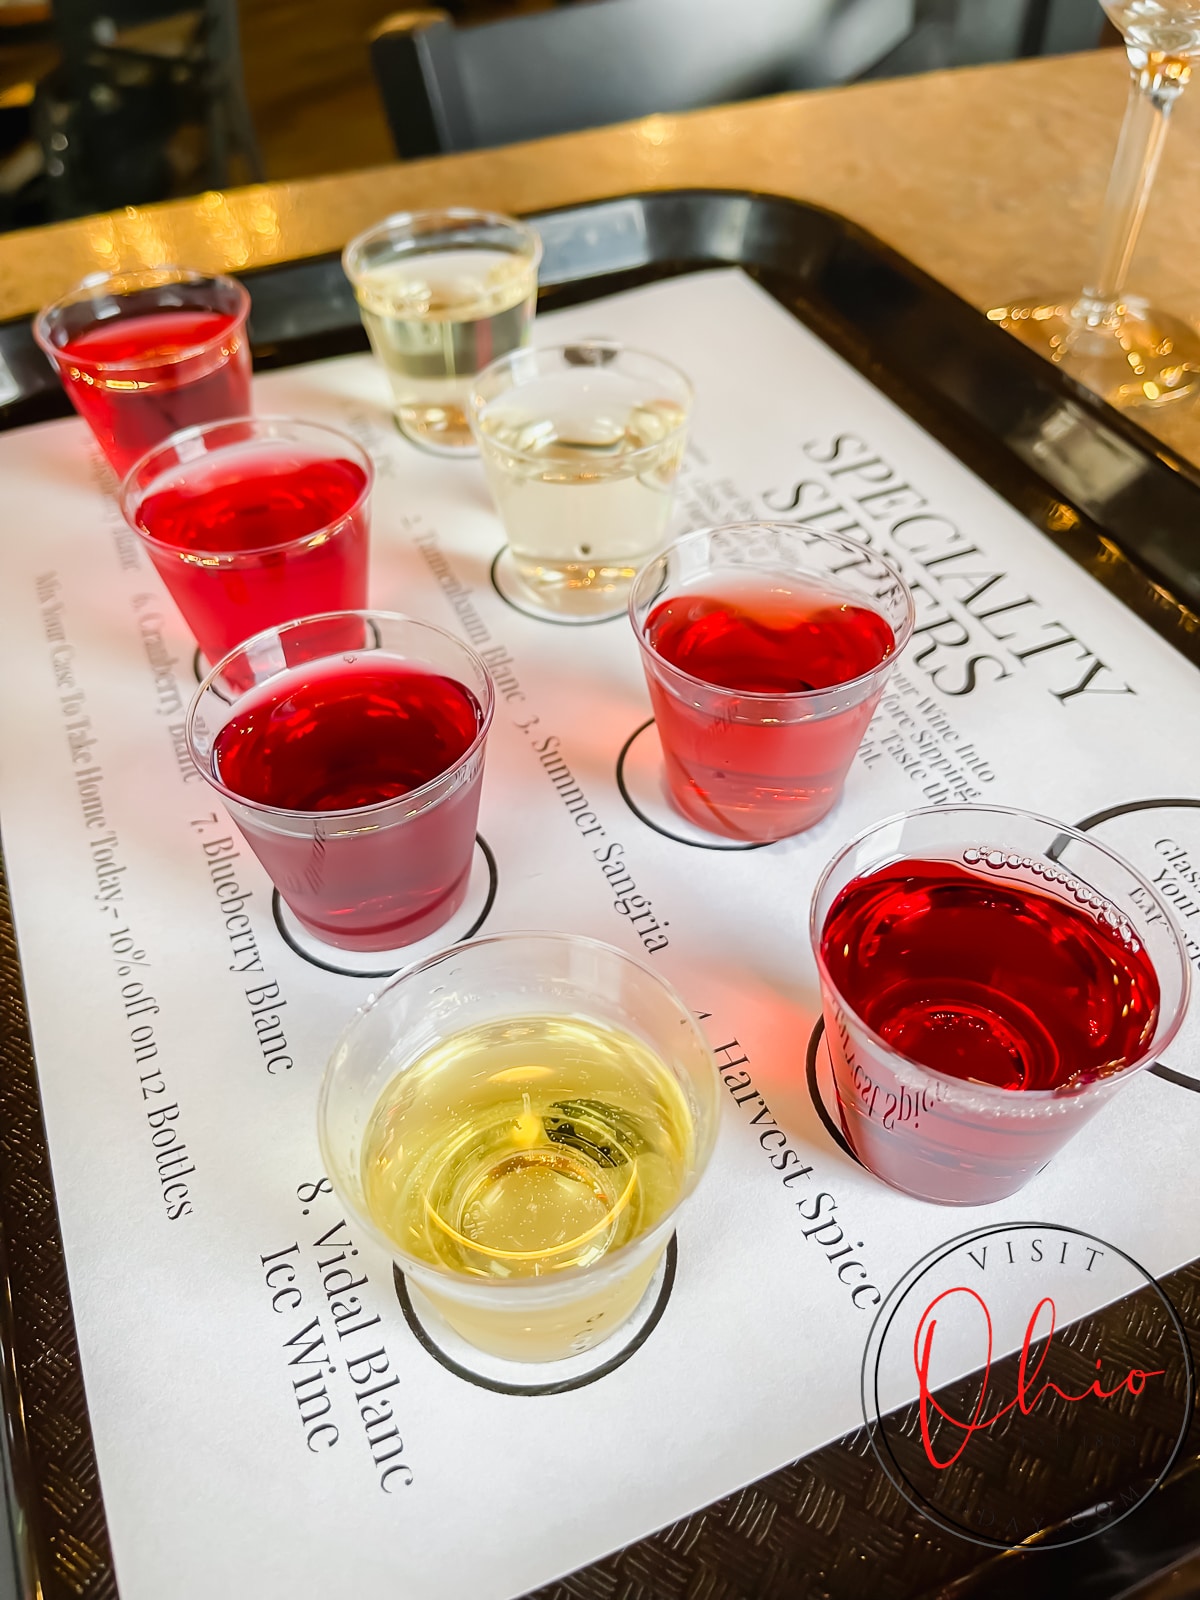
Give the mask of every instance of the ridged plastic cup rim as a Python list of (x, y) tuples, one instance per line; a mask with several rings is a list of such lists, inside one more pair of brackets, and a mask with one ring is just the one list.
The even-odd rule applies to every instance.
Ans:
[[(521, 237), (523, 248), (509, 253), (526, 256), (536, 274), (543, 256), (543, 242), (535, 227), (523, 220), (506, 214), (468, 207), (435, 207), (392, 213), (355, 235), (342, 250), (341, 263), (345, 276), (356, 290), (363, 277), (370, 274), (354, 264), (355, 255), (376, 238), (387, 238), (391, 232), (413, 228), (414, 224), (429, 224), (431, 235), (443, 225), (448, 231), (474, 223), (486, 227), (511, 229)], [(438, 245), (424, 246), (419, 235), (415, 235), (403, 253), (415, 255), (439, 249)]]
[[(1019, 807), (961, 804), (918, 808), (893, 814), (864, 828), (836, 852), (821, 873), (814, 888), (809, 915), (809, 936), (820, 978), (836, 997), (840, 1006), (876, 1047), (914, 1072), (945, 1085), (961, 1095), (976, 1096), (999, 1107), (1069, 1100), (1094, 1089), (1119, 1084), (1168, 1048), (1179, 1032), (1190, 1005), (1192, 982), (1191, 965), (1175, 919), (1146, 878), (1128, 860), (1103, 842), (1078, 829)], [(1112, 860), (1146, 890), (1169, 931), (1182, 974), (1181, 990), (1174, 1017), (1163, 1030), (1162, 1023), (1142, 1054), (1116, 1071), (1072, 1088), (1012, 1090), (953, 1077), (903, 1054), (870, 1027), (832, 979), (820, 949), (824, 928), (818, 925), (818, 905), (827, 883), (844, 859), (875, 833), (924, 817), (959, 817), (971, 814), (1005, 818), (1016, 817), (1052, 829), (1056, 834), (1086, 844)], [(874, 872), (889, 863), (882, 861), (870, 870)], [(897, 854), (896, 862), (909, 858)]]
[[(650, 363), (672, 377), (682, 387), (682, 421), (659, 440), (619, 457), (622, 466), (634, 473), (641, 463), (654, 460), (673, 443), (685, 436), (690, 424), (696, 389), (691, 379), (677, 365), (661, 355), (613, 338), (585, 337), (544, 344), (519, 346), (496, 358), (472, 378), (467, 401), (468, 420), (479, 447), (528, 464), (545, 464), (546, 458), (538, 452), (499, 442), (483, 432), (482, 419), (488, 407), (509, 394), (517, 393), (526, 385), (517, 382), (485, 400), (479, 389), (489, 376), (496, 376), (524, 363), (536, 363), (542, 356), (563, 356), (568, 350), (601, 349), (611, 351), (616, 358), (631, 356)], [(580, 372), (605, 371), (608, 363), (578, 363)]]

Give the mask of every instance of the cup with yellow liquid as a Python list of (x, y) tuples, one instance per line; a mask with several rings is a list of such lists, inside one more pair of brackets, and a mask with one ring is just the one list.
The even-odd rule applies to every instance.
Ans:
[(704, 1171), (716, 1136), (720, 1100), (715, 1066), (703, 1033), (676, 993), (649, 967), (613, 948), (578, 936), (518, 932), (462, 943), (403, 972), (360, 1010), (334, 1051), (322, 1085), (318, 1117), (324, 1166), (341, 1200), (398, 1264), (417, 1313), (432, 1311), (460, 1340), (503, 1361), (548, 1362), (583, 1355), (621, 1328), (645, 1296), (684, 1203)]

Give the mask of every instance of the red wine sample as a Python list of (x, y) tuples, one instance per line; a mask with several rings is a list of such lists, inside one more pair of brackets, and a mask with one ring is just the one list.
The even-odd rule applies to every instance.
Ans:
[[(203, 309), (179, 308), (126, 314), (95, 324), (72, 336), (57, 352), (59, 369), (71, 401), (90, 426), (118, 476), (123, 476), (144, 453), (176, 430), (250, 412), (250, 355), (245, 333), (232, 314)], [(138, 362), (135, 370), (121, 363)]]
[[(326, 457), (297, 442), (282, 438), (230, 445), (168, 470), (149, 490), (135, 512), (138, 524), (151, 540), (151, 556), (210, 663), (259, 631), (311, 614), (364, 608), (367, 600), (367, 475), (357, 461)], [(195, 560), (197, 553), (216, 553), (231, 559), (216, 563)]]
[(355, 461), (321, 457), (290, 441), (226, 448), (198, 464), (189, 464), (158, 483), (140, 504), (139, 519), (152, 537), (181, 550), (232, 553), (279, 547), (315, 533), (345, 516), (366, 488), (366, 474)]
[(223, 785), (245, 800), (287, 811), (318, 813), (311, 823), (288, 831), (266, 826), (248, 810), (238, 811), (240, 825), (294, 913), (320, 937), (350, 947), (381, 950), (419, 939), (447, 920), (465, 895), (474, 844), (482, 760), (468, 781), (414, 816), (402, 805), (383, 817), (321, 815), (375, 807), (422, 787), (458, 766), (481, 730), (483, 713), (470, 689), (456, 681), (376, 651), (335, 657), (291, 669), (243, 697), (214, 743), (213, 771)]
[(943, 861), (905, 860), (855, 880), (840, 892), (825, 922), (820, 948), (832, 980), (856, 1014), (897, 1053), (951, 1077), (1010, 1090), (1047, 1090), (1078, 1086), (1111, 1074), (1143, 1054), (1159, 1020), (1159, 983), (1146, 951), (1124, 921), (1106, 919), (1102, 908), (1038, 887), (1035, 879), (996, 876)]
[(158, 360), (165, 364), (176, 360), (182, 352), (208, 343), (233, 326), (235, 316), (215, 310), (177, 308), (117, 317), (98, 322), (74, 335), (61, 347), (64, 355), (83, 362), (109, 365)]
[(747, 693), (781, 695), (825, 689), (851, 681), (877, 668), (894, 648), (894, 632), (883, 615), (824, 589), (799, 587), (794, 581), (772, 583), (765, 575), (752, 585), (729, 584), (721, 598), (685, 591), (660, 602), (646, 620), (646, 638), (660, 657), (705, 683)]
[(751, 578), (723, 579), (721, 595), (683, 590), (661, 601), (646, 618), (644, 637), (657, 657), (713, 688), (691, 692), (676, 677), (650, 666), (648, 680), (672, 797), (684, 815), (701, 827), (737, 839), (768, 842), (814, 824), (836, 801), (847, 771), (873, 713), (882, 687), (882, 677), (835, 705), (792, 701), (757, 701), (742, 696), (795, 696), (837, 688), (876, 672), (889, 658), (896, 642), (892, 627), (882, 615), (839, 592), (764, 573)]

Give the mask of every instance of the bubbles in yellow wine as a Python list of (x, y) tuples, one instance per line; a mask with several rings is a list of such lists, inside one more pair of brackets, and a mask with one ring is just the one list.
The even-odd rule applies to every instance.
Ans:
[(560, 1016), (524, 1016), (472, 1026), (433, 1046), (386, 1088), (369, 1119), (363, 1143), (362, 1174), (367, 1207), (380, 1230), (412, 1257), (466, 1275), (493, 1278), (529, 1277), (587, 1265), (652, 1229), (677, 1202), (693, 1161), (694, 1126), (687, 1101), (674, 1076), (649, 1047), (628, 1033), (590, 1019)]

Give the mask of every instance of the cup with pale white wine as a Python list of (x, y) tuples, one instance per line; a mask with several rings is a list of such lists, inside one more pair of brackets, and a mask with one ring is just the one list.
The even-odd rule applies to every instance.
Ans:
[(369, 341), (389, 381), (398, 431), (421, 449), (450, 458), (476, 454), (466, 410), (467, 393), (474, 378), (488, 364), (527, 343), (537, 300), (537, 274), (543, 246), (535, 230), (514, 218), (464, 207), (392, 215), (352, 239), (343, 253), (343, 269), (352, 284)]
[(508, 540), (493, 569), (497, 588), (519, 609), (562, 622), (593, 623), (622, 614), (635, 574), (664, 543), (684, 453), (694, 390), (689, 379), (669, 361), (610, 340), (597, 338), (516, 350), (485, 368), (469, 390), (469, 411), (486, 475)]

